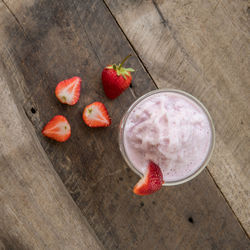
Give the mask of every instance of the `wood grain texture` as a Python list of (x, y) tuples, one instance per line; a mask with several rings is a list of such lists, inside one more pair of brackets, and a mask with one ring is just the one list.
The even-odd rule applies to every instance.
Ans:
[[(135, 55), (128, 64), (137, 70), (133, 77), (133, 88), (128, 90), (113, 102), (106, 98), (102, 89), (100, 78), (103, 67), (108, 64), (119, 61), (133, 51), (103, 1), (96, 0), (92, 1), (53, 1), (47, 0), (18, 2), (7, 0), (1, 7), (0, 22), (2, 26), (0, 50), (1, 58), (13, 81), (9, 86), (18, 99), (35, 129), (38, 137), (51, 162), (71, 195), (94, 230), (106, 249), (248, 249), (249, 243), (246, 235), (209, 174), (206, 170), (196, 179), (181, 186), (165, 188), (150, 197), (139, 197), (132, 194), (132, 187), (139, 179), (125, 164), (119, 151), (117, 140), (118, 125), (123, 114), (135, 98), (155, 88), (154, 84)], [(77, 105), (71, 107), (60, 104), (53, 95), (57, 82), (77, 74), (83, 78), (81, 97)], [(104, 102), (112, 118), (112, 127), (101, 129), (90, 129), (83, 124), (81, 116), (84, 106), (94, 101)], [(68, 119), (72, 128), (72, 137), (65, 143), (57, 143), (41, 136), (41, 130), (45, 123), (55, 114), (64, 114)], [(37, 112), (30, 112), (33, 107)]]
[(8, 86), (12, 84), (12, 81), (8, 71), (0, 63), (0, 98), (1, 102), (0, 111), (0, 195), (0, 249), (94, 249), (102, 249), (101, 245), (78, 208), (68, 193), (60, 179), (58, 177), (39, 142), (36, 136), (33, 128), (23, 110), (18, 108)]
[(250, 39), (249, 1), (223, 1), (217, 0), (191, 1), (187, 0), (183, 1), (118, 1), (105, 0), (119, 24), (134, 47), (155, 82), (159, 88), (175, 88), (184, 90), (192, 94), (202, 101), (211, 113), (216, 129), (216, 145), (212, 159), (208, 167), (211, 174), (248, 234), (250, 233), (250, 197), (249, 193), (250, 189), (250, 108), (250, 63), (249, 59)]

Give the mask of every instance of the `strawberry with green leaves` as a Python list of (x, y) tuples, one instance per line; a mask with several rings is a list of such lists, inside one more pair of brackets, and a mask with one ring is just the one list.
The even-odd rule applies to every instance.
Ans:
[(113, 99), (114, 99), (119, 96), (122, 92), (128, 88), (131, 83), (132, 79), (131, 73), (129, 72), (134, 72), (134, 69), (130, 68), (126, 68), (122, 67), (125, 62), (131, 55), (128, 55), (122, 62), (122, 63), (118, 65), (114, 64), (113, 65), (109, 65), (103, 70), (102, 75), (102, 82), (104, 90), (105, 93), (108, 98)]

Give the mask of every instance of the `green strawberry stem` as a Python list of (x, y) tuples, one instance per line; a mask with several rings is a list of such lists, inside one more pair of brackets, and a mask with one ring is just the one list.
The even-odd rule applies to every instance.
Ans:
[(125, 57), (121, 63), (118, 68), (120, 70), (122, 66), (128, 58), (132, 56), (130, 53), (129, 55)]

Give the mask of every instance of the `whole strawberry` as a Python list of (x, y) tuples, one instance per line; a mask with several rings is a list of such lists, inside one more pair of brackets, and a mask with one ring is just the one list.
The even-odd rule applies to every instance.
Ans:
[(124, 68), (122, 67), (124, 63), (131, 55), (128, 55), (119, 65), (113, 64), (114, 65), (109, 65), (105, 68), (104, 69), (102, 73), (102, 82), (104, 90), (105, 93), (108, 98), (113, 99), (114, 99), (119, 96), (122, 92), (128, 88), (132, 80), (132, 77), (130, 72), (134, 72), (134, 69), (130, 68)]

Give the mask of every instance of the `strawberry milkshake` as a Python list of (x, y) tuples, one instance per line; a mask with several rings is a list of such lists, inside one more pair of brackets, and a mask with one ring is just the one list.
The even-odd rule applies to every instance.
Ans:
[(195, 177), (206, 165), (210, 157), (214, 143), (214, 130), (211, 118), (207, 110), (200, 102), (190, 95), (184, 92), (176, 90), (157, 90), (151, 92), (140, 98), (131, 106), (123, 118), (120, 129), (120, 146), (122, 154), (129, 165), (135, 172), (141, 176), (146, 174), (148, 163), (152, 161), (159, 166), (162, 172), (163, 176), (164, 185), (173, 185), (182, 183)]

